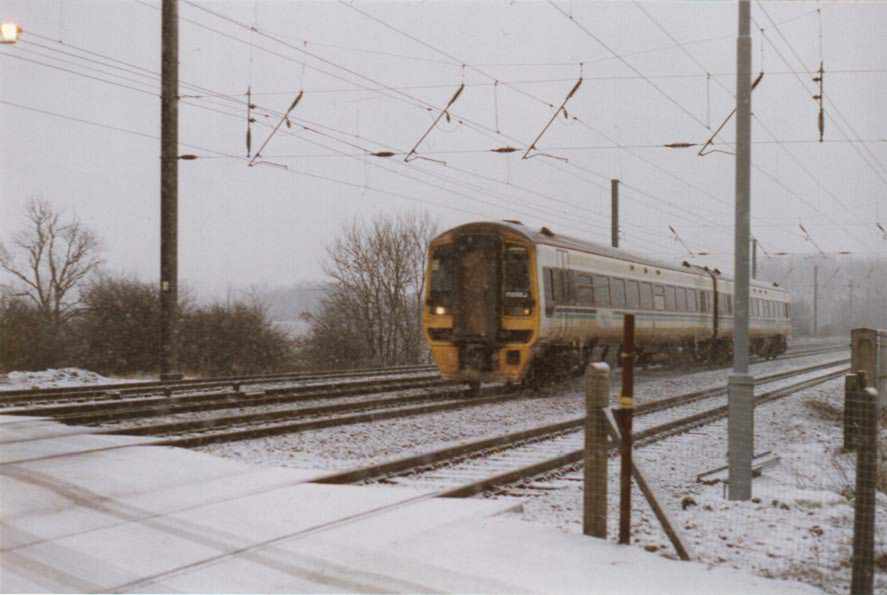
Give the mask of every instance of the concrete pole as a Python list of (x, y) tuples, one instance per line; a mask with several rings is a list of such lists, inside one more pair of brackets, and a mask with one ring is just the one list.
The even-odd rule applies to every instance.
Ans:
[(854, 283), (851, 279), (848, 284), (849, 294), (849, 328), (852, 329), (855, 327), (854, 320)]
[(751, 73), (750, 0), (740, 0), (738, 13), (737, 62), (736, 155), (735, 189), (736, 197), (735, 220), (734, 301), (735, 305), (734, 324), (734, 367), (728, 381), (728, 440), (729, 500), (747, 500), (751, 498), (752, 460), (754, 444), (754, 380), (748, 373), (749, 365), (749, 282), (751, 147)]
[(177, 0), (163, 0), (162, 7), (161, 90), (161, 108), (160, 221), (161, 225), (160, 244), (160, 304), (161, 308), (160, 349), (160, 376), (162, 380), (175, 379), (182, 377), (178, 372), (176, 324), (177, 312), (177, 257), (178, 147), (178, 27)]
[(619, 246), (619, 179), (611, 179), (611, 246), (618, 249)]
[(585, 378), (586, 412), (585, 437), (583, 507), (583, 533), (590, 536), (607, 539), (608, 480), (608, 422), (604, 410), (609, 406), (610, 392), (610, 369), (606, 363), (591, 363), (586, 367)]

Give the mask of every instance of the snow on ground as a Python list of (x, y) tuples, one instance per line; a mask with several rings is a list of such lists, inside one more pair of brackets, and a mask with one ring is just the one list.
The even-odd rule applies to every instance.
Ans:
[[(517, 431), (584, 415), (584, 400), (580, 380), (546, 390), (552, 394), (526, 399), (416, 417), (387, 420), (201, 447), (203, 452), (261, 464), (314, 469), (344, 469), (371, 464), (454, 445), (460, 442)], [(729, 370), (711, 370), (692, 373), (657, 370), (639, 372), (635, 395), (640, 403), (725, 384)], [(764, 362), (753, 366), (753, 374), (764, 374), (836, 360), (841, 354), (830, 353), (795, 359)], [(614, 374), (614, 391), (618, 379)]]
[[(697, 474), (726, 464), (726, 420), (637, 450), (635, 459), (691, 551), (692, 558), (714, 566), (750, 570), (764, 576), (802, 580), (833, 593), (846, 593), (849, 588), (849, 562), (853, 524), (852, 494), (855, 480), (855, 455), (841, 452), (842, 437), (840, 423), (843, 395), (843, 379), (838, 379), (758, 409), (755, 416), (756, 452), (770, 450), (781, 457), (781, 463), (754, 481), (752, 502), (732, 502), (725, 499), (722, 484), (707, 486), (694, 481)], [(558, 488), (527, 499), (522, 519), (535, 523), (557, 527), (573, 533), (581, 532), (582, 498), (580, 471), (560, 479)], [(650, 550), (673, 556), (673, 550), (639, 491), (633, 490), (633, 542)], [(879, 492), (876, 533), (876, 592), (887, 592), (887, 495)], [(618, 510), (618, 459), (610, 460), (609, 500), (611, 533), (616, 533)], [(887, 443), (887, 431), (882, 430), (882, 442)]]
[(8, 383), (0, 384), (0, 391), (7, 390), (16, 390), (32, 388), (47, 388), (128, 382), (137, 382), (137, 379), (109, 378), (88, 370), (70, 367), (69, 368), (51, 369), (39, 371), (12, 371), (7, 374)]

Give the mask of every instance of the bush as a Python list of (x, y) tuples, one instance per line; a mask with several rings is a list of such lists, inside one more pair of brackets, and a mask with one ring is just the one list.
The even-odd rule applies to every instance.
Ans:
[(262, 306), (257, 303), (236, 302), (230, 305), (216, 304), (187, 311), (180, 322), (180, 345), (179, 360), (181, 369), (216, 375), (236, 375), (269, 372), (281, 369), (289, 360), (291, 346), (289, 340), (283, 332), (274, 328)]
[(82, 297), (83, 308), (75, 324), (78, 347), (83, 367), (102, 373), (130, 373), (156, 370), (159, 366), (159, 328), (160, 319), (159, 296), (154, 285), (124, 277), (103, 276), (86, 287)]
[[(67, 325), (56, 331), (41, 319), (39, 311), (20, 300), (4, 300), (0, 312), (0, 364), (6, 369), (39, 369), (64, 365), (74, 365), (107, 374), (151, 373), (159, 370), (160, 306), (156, 285), (130, 278), (105, 275), (91, 282), (82, 292), (82, 307)], [(256, 301), (194, 306), (182, 300), (179, 305), (179, 369), (194, 374), (250, 374), (276, 371), (290, 363), (291, 342), (283, 332), (274, 328), (261, 304)]]
[(70, 348), (65, 326), (49, 323), (42, 310), (20, 298), (4, 296), (0, 298), (0, 369), (7, 371), (16, 370), (33, 370), (64, 366), (68, 362)]

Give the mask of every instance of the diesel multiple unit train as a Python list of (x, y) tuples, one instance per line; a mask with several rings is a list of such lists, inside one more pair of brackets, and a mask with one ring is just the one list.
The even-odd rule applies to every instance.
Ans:
[[(536, 232), (515, 221), (469, 223), (444, 232), (431, 241), (428, 255), (423, 326), (434, 359), (444, 378), (474, 383), (497, 381), (517, 383), (540, 378), (545, 371), (581, 366), (592, 357), (613, 360), (621, 347), (623, 315), (630, 312), (636, 316), (636, 347), (641, 358), (662, 357), (725, 360), (732, 351), (733, 311), (733, 282), (714, 270), (689, 264), (672, 265), (632, 253), (556, 234), (544, 227)], [(785, 352), (791, 331), (791, 306), (789, 293), (775, 285), (752, 280), (750, 298), (750, 347), (753, 354), (772, 356)]]

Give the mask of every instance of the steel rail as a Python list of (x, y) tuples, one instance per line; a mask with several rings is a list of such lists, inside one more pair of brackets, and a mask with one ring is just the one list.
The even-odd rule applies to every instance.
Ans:
[[(465, 398), (437, 404), (423, 405), (412, 407), (402, 407), (358, 414), (253, 428), (239, 429), (202, 435), (174, 438), (153, 442), (154, 445), (190, 448), (218, 443), (231, 442), (333, 427), (427, 414), (499, 403), (508, 400), (514, 400), (514, 394), (501, 394), (508, 392), (504, 386), (482, 387), (480, 395), (492, 395), (486, 396)], [(466, 394), (470, 394), (470, 389), (465, 389)]]
[[(583, 461), (584, 450), (579, 449), (545, 460), (491, 477), (440, 492), (441, 497), (466, 497), (505, 485), (553, 471), (565, 467), (579, 464)], [(728, 407), (725, 405), (714, 409), (647, 429), (633, 434), (633, 439), (636, 446), (645, 446), (677, 434), (683, 433), (726, 417)], [(839, 377), (846, 373), (850, 368), (846, 368), (763, 394), (755, 398), (753, 405), (756, 408), (761, 405), (790, 396), (795, 393)], [(616, 449), (615, 442), (610, 448)]]
[[(320, 483), (353, 483), (418, 472), (467, 459), (485, 456), (531, 443), (551, 440), (564, 434), (579, 431), (585, 426), (585, 416), (556, 423), (458, 445), (361, 468), (329, 474), (313, 481)], [(636, 409), (636, 415), (642, 416), (666, 409), (674, 408), (723, 395), (728, 391), (725, 385), (641, 404)], [(558, 457), (495, 477), (505, 482), (513, 473), (518, 480), (526, 473), (535, 474), (538, 467), (544, 472), (553, 464), (555, 468), (573, 463), (582, 458), (583, 450), (577, 450)], [(822, 364), (776, 373), (756, 379), (756, 384), (765, 384), (844, 364), (849, 360), (839, 360)], [(650, 429), (634, 434), (640, 439), (649, 439)], [(763, 398), (778, 391), (774, 391), (759, 397)], [(447, 495), (463, 495), (459, 493), (452, 494), (446, 489)], [(825, 382), (818, 377), (813, 381)], [(689, 417), (669, 424), (676, 424)], [(831, 374), (842, 374), (843, 370)], [(727, 407), (723, 407), (724, 415)]]
[(97, 384), (78, 386), (4, 390), (0, 392), (0, 405), (10, 402), (36, 400), (84, 398), (92, 394), (99, 395), (114, 391), (119, 392), (121, 396), (127, 394), (138, 394), (150, 391), (155, 394), (165, 390), (178, 391), (199, 388), (217, 388), (246, 385), (332, 378), (365, 377), (387, 374), (409, 373), (436, 370), (436, 366), (430, 365), (384, 367), (336, 371), (331, 370), (319, 371), (291, 372), (270, 374), (214, 377), (199, 379), (186, 379), (174, 381), (156, 381)]
[(254, 392), (217, 392), (171, 397), (146, 397), (142, 399), (105, 401), (74, 404), (13, 408), (2, 413), (10, 415), (49, 416), (65, 423), (95, 423), (104, 421), (218, 409), (251, 407), (324, 398), (334, 398), (388, 391), (458, 384), (443, 381), (436, 374), (411, 378), (402, 378), (353, 382), (272, 388)]

